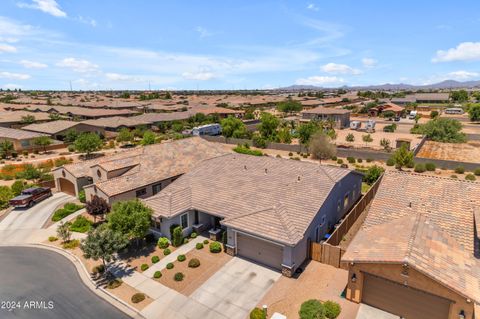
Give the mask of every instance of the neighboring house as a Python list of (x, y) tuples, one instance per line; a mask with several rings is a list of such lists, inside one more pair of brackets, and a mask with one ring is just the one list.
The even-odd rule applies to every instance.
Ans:
[(42, 136), (47, 136), (44, 134), (37, 133), (25, 131), (19, 129), (15, 129), (3, 127), (0, 127), (0, 142), (7, 140), (13, 142), (14, 150), (19, 151), (28, 150), (32, 150), (37, 148), (34, 143), (35, 138)]
[(46, 113), (50, 113), (61, 114), (72, 118), (87, 119), (94, 119), (103, 117), (126, 116), (137, 114), (138, 112), (126, 109), (112, 109), (92, 108), (73, 106), (44, 105), (26, 105), (22, 107), (26, 110), (32, 112), (31, 115)]
[(480, 183), (409, 173), (387, 171), (383, 177), (378, 191), (372, 202), (362, 229), (358, 233), (343, 256), (342, 261), (349, 270), (346, 298), (355, 302), (361, 302), (405, 318), (420, 319), (455, 319), (459, 318), (472, 319), (479, 315), (480, 290), (479, 227)]
[(404, 106), (408, 104), (416, 103), (417, 101), (414, 95), (408, 95), (404, 97), (396, 97), (391, 99), (390, 101), (395, 104), (399, 105)]
[(388, 111), (392, 112), (397, 116), (401, 116), (403, 112), (404, 114), (405, 108), (401, 106), (394, 103), (388, 102), (389, 103), (384, 103), (376, 107), (370, 108), (368, 112), (369, 112), (369, 115), (374, 117), (378, 116), (383, 113)]
[(349, 127), (350, 123), (350, 117), (351, 111), (345, 109), (331, 108), (321, 107), (317, 107), (309, 110), (305, 110), (301, 112), (302, 116), (301, 121), (309, 121), (313, 120), (322, 121), (335, 121), (335, 127), (341, 129)]
[(113, 117), (109, 117), (87, 120), (80, 123), (84, 123), (83, 124), (102, 129), (106, 131), (114, 132), (118, 132), (123, 128), (127, 128), (131, 129), (140, 126), (148, 126), (152, 125), (149, 122), (136, 117), (128, 117), (117, 116)]
[(417, 103), (449, 103), (450, 101), (450, 97), (449, 93), (415, 93), (414, 96), (416, 100)]
[(35, 123), (41, 122), (52, 121), (47, 113), (34, 113), (26, 111), (4, 111), (0, 113), (0, 127), (14, 128), (18, 128), (27, 125), (23, 123), (23, 118), (27, 116), (34, 116), (35, 120)]
[(287, 276), (292, 276), (295, 271), (308, 257), (309, 242), (320, 242), (324, 237), (348, 211), (360, 196), (362, 177), (360, 173), (346, 169), (314, 163), (238, 154), (228, 154), (203, 161), (158, 194), (143, 201), (154, 210), (154, 231), (170, 239), (170, 226), (174, 224), (182, 226), (185, 237), (192, 232), (210, 231), (212, 235), (220, 235), (222, 227), (226, 231), (227, 253), (244, 257), (278, 270)]
[(208, 142), (198, 137), (184, 139), (137, 148), (112, 155), (67, 165), (53, 171), (57, 189), (77, 196), (80, 190), (85, 189), (86, 197), (88, 201), (95, 195), (105, 199), (108, 203), (136, 198), (144, 198), (154, 195), (179, 176), (189, 171), (194, 165), (203, 160), (223, 154), (228, 152), (227, 148), (221, 144)]
[(22, 127), (22, 130), (30, 131), (34, 132), (47, 134), (58, 140), (64, 140), (66, 133), (70, 130), (74, 130), (79, 133), (88, 132), (92, 132), (96, 133), (100, 135), (104, 135), (104, 128), (94, 126), (79, 122), (62, 120), (57, 120), (50, 122), (37, 124), (33, 124)]

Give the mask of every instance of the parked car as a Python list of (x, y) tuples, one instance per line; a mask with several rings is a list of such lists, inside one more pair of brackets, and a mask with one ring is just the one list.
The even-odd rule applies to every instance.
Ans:
[(22, 193), (9, 201), (9, 204), (14, 207), (31, 207), (35, 204), (53, 195), (50, 188), (40, 187), (32, 187), (34, 188), (29, 188), (22, 191)]

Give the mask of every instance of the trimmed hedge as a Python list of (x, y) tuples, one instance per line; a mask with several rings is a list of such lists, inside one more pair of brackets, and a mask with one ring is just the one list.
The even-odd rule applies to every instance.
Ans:
[(146, 271), (149, 267), (147, 263), (146, 265), (145, 263), (141, 265), (141, 269), (142, 271)]
[(425, 163), (425, 167), (427, 171), (435, 171), (436, 169), (436, 165), (434, 163), (428, 162), (429, 163)]
[(207, 239), (206, 238), (203, 242), (204, 246), (205, 245), (209, 244), (209, 240)]
[(464, 174), (465, 170), (466, 169), (462, 166), (459, 166), (455, 168), (455, 173), (460, 174)]
[(476, 179), (475, 175), (471, 174), (467, 174), (465, 177), (465, 180), (473, 181), (477, 180)]
[(153, 277), (157, 279), (161, 278), (162, 277), (162, 273), (159, 271), (157, 271), (155, 272)]
[(188, 267), (192, 268), (196, 268), (200, 266), (200, 262), (199, 259), (195, 258), (193, 258), (189, 261), (188, 266)]
[(474, 173), (476, 176), (480, 176), (480, 168), (476, 168), (474, 171)]
[(176, 281), (182, 281), (184, 278), (185, 277), (183, 273), (179, 272), (177, 272), (176, 274), (175, 272), (174, 279)]
[(58, 237), (53, 236), (49, 236), (48, 238), (49, 242), (53, 242), (58, 240)]
[(389, 166), (394, 166), (395, 164), (395, 160), (393, 158), (389, 158), (386, 162), (386, 165)]
[(197, 243), (196, 245), (196, 249), (199, 249), (197, 250), (202, 249), (204, 248), (204, 247), (203, 243)]
[(300, 319), (320, 319), (325, 318), (325, 310), (322, 304), (319, 300), (313, 299), (312, 299), (302, 303), (301, 307), (299, 311), (299, 315)]
[(414, 171), (418, 173), (422, 173), (426, 171), (425, 165), (421, 163), (417, 163), (415, 166)]
[(141, 293), (135, 293), (131, 298), (131, 302), (134, 303), (138, 303), (146, 299), (145, 294)]
[(157, 243), (157, 244), (159, 248), (164, 249), (168, 248), (170, 244), (169, 239), (165, 237), (160, 237)]
[(151, 260), (153, 264), (154, 263), (158, 263), (160, 259), (159, 256), (152, 256)]
[(186, 260), (186, 256), (182, 254), (177, 256), (177, 260), (180, 262), (182, 262)]
[(326, 318), (330, 319), (334, 319), (338, 317), (340, 315), (341, 311), (341, 307), (338, 303), (328, 300), (323, 303)]
[(261, 309), (257, 307), (250, 312), (250, 314), (249, 318), (252, 319), (266, 319), (266, 315), (265, 312)]
[(212, 242), (211, 244), (210, 242), (209, 249), (211, 253), (220, 253), (222, 249), (222, 247), (220, 243), (218, 242)]
[(109, 289), (113, 289), (117, 288), (121, 286), (123, 282), (121, 279), (115, 278), (117, 279), (114, 279), (108, 282), (107, 287)]
[(173, 269), (174, 268), (174, 264), (173, 263), (169, 263), (166, 265), (166, 269)]
[(69, 215), (83, 208), (83, 206), (75, 204), (76, 203), (66, 203), (63, 208), (56, 210), (51, 219), (51, 220), (55, 222), (59, 221)]
[(164, 248), (163, 254), (166, 256), (170, 254), (171, 252), (172, 251), (168, 248), (166, 248), (165, 250)]
[(192, 232), (190, 236), (192, 239), (196, 238), (198, 236), (197, 233), (193, 232)]

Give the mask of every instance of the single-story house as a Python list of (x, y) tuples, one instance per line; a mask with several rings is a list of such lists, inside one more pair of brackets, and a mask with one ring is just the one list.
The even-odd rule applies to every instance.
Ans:
[(34, 132), (47, 134), (58, 140), (64, 140), (66, 133), (70, 130), (74, 130), (79, 133), (88, 132), (92, 132), (96, 133), (100, 135), (105, 135), (104, 128), (96, 126), (88, 125), (89, 124), (79, 122), (62, 120), (57, 120), (49, 122), (46, 123), (32, 124), (22, 127), (22, 131), (23, 130)]
[(335, 108), (328, 108), (320, 106), (312, 109), (306, 110), (301, 111), (302, 118), (301, 116), (301, 121), (309, 121), (313, 120), (322, 121), (335, 121), (335, 127), (341, 129), (349, 127), (350, 123), (350, 116), (351, 112), (350, 110)]
[(198, 137), (194, 137), (185, 139), (146, 146), (124, 151), (111, 155), (71, 164), (52, 170), (58, 190), (77, 196), (80, 191), (84, 189), (88, 201), (95, 195), (105, 199), (108, 203), (136, 198), (145, 198), (156, 194), (179, 176), (187, 172), (197, 163), (203, 160), (229, 152), (223, 144), (212, 143)]
[(48, 135), (32, 132), (24, 131), (19, 129), (15, 129), (3, 127), (0, 127), (0, 142), (7, 140), (12, 142), (15, 151), (31, 150), (37, 148), (34, 143), (35, 138), (42, 136), (48, 136)]
[(228, 154), (203, 161), (172, 183), (158, 194), (144, 200), (145, 204), (153, 209), (154, 225), (153, 231), (170, 239), (170, 226), (174, 224), (181, 226), (185, 237), (192, 232), (208, 231), (212, 234), (220, 234), (224, 229), (227, 253), (240, 256), (281, 271), (285, 276), (291, 276), (307, 257), (310, 242), (320, 242), (324, 237), (358, 200), (361, 192), (362, 174), (351, 170), (314, 163), (267, 157), (261, 157), (239, 154)]
[(116, 116), (112, 117), (107, 117), (95, 119), (88, 120), (81, 122), (82, 124), (102, 129), (106, 131), (117, 132), (124, 128), (131, 128), (129, 129), (135, 128), (139, 126), (145, 126), (149, 127), (151, 125), (149, 122), (136, 117), (131, 117)]
[(35, 123), (41, 122), (52, 121), (47, 113), (34, 113), (26, 111), (4, 111), (0, 113), (0, 127), (14, 128), (18, 128), (26, 125), (23, 120), (28, 116), (33, 116)]
[(388, 111), (392, 112), (397, 116), (401, 116), (403, 112), (404, 114), (405, 108), (401, 106), (394, 103), (388, 102), (389, 103), (384, 103), (376, 107), (370, 108), (369, 111), (369, 115), (375, 117), (383, 113)]
[(450, 94), (448, 93), (415, 93), (414, 96), (416, 100), (417, 103), (449, 103), (450, 101)]
[(346, 298), (355, 302), (361, 302), (404, 318), (421, 319), (471, 319), (478, 318), (480, 295), (480, 248), (479, 227), (480, 183), (426, 175), (387, 171), (383, 177), (378, 191), (372, 202), (363, 226), (351, 243), (342, 258), (342, 262), (349, 270)]

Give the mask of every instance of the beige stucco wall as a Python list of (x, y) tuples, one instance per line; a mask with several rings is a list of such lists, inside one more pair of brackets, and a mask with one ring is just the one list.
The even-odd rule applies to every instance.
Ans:
[[(349, 272), (349, 281), (347, 286), (346, 299), (359, 303), (362, 299), (362, 292), (364, 276), (365, 272), (371, 274), (402, 284), (406, 284), (410, 287), (454, 301), (451, 303), (449, 317), (451, 319), (458, 319), (461, 309), (465, 312), (465, 319), (473, 319), (474, 311), (474, 306), (473, 302), (467, 302), (466, 298), (419, 272), (409, 267), (408, 276), (402, 275), (402, 266), (398, 264), (377, 264), (355, 263), (354, 265), (348, 264)], [(357, 279), (354, 284), (350, 279), (355, 274)]]

